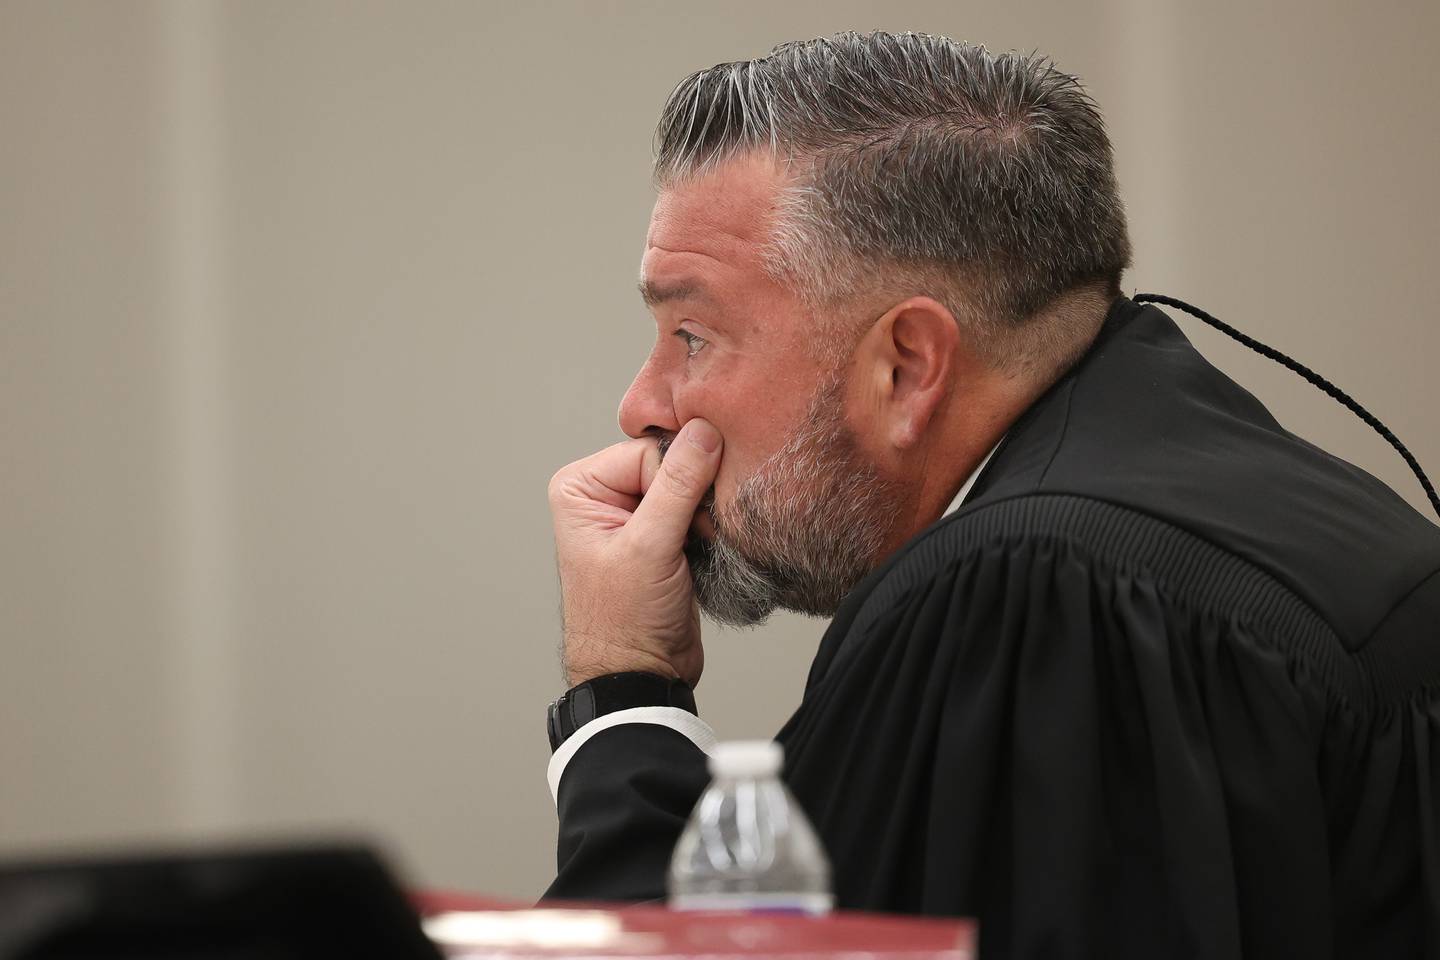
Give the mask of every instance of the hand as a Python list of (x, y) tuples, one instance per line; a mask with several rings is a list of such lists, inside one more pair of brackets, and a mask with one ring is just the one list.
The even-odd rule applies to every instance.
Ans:
[(641, 439), (619, 443), (560, 470), (550, 481), (549, 498), (554, 523), (564, 623), (564, 666), (570, 686), (607, 673), (641, 671), (684, 680), (694, 688), (703, 668), (699, 613), (683, 548), (695, 512), (718, 471), (723, 443), (717, 430), (705, 420), (692, 419), (683, 426), (662, 462), (655, 440)]

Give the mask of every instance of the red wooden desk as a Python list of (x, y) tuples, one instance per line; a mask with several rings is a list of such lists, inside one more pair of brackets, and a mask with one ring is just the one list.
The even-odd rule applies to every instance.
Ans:
[(415, 897), (429, 932), (450, 958), (522, 960), (562, 957), (736, 958), (764, 956), (814, 960), (863, 957), (875, 960), (975, 960), (975, 926), (969, 922), (840, 912), (826, 917), (672, 912), (656, 906), (571, 905), (538, 909), (474, 896), (431, 892)]

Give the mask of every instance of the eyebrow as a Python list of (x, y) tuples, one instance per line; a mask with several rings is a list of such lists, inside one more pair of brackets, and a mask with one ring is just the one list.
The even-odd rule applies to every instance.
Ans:
[(689, 279), (670, 284), (664, 285), (648, 280), (639, 281), (638, 288), (641, 296), (647, 306), (654, 307), (675, 300), (695, 300), (703, 302), (713, 302), (705, 286), (697, 280)]

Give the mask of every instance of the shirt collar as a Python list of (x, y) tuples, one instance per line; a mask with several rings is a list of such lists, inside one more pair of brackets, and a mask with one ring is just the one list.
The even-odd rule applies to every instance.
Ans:
[(942, 516), (948, 516), (960, 507), (972, 489), (981, 473), (985, 468), (1003, 440), (1003, 435), (1001, 440), (994, 445), (966, 480)]

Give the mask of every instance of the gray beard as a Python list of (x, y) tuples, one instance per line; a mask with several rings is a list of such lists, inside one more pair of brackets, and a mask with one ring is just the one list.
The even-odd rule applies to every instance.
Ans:
[[(699, 607), (712, 619), (734, 627), (762, 624), (777, 607), (812, 616), (832, 616), (851, 589), (878, 563), (892, 528), (898, 485), (884, 479), (864, 456), (843, 417), (839, 376), (820, 385), (804, 420), (784, 445), (738, 487), (733, 503), (722, 512), (715, 508), (712, 490), (701, 504), (711, 517), (716, 533), (711, 541), (692, 535), (684, 547)], [(662, 457), (671, 438), (661, 439)]]

